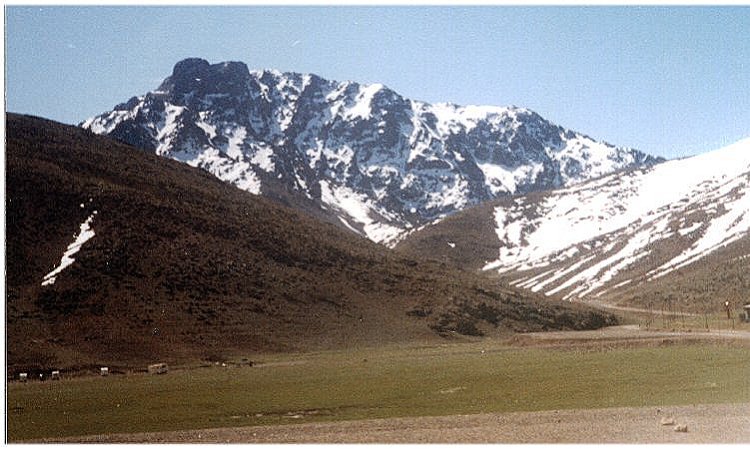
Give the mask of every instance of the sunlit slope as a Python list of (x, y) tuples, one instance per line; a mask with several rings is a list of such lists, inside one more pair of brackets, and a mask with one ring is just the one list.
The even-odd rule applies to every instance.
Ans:
[[(501, 275), (517, 286), (564, 299), (587, 299), (621, 294), (624, 290), (644, 288), (660, 281), (679, 282), (680, 274), (694, 270), (709, 256), (723, 255), (715, 267), (727, 265), (711, 279), (710, 273), (706, 273), (703, 289), (706, 293), (722, 290), (728, 295), (738, 294), (749, 280), (741, 271), (750, 264), (746, 243), (750, 224), (750, 138), (721, 149), (690, 158), (666, 162), (652, 167), (615, 174), (569, 188), (517, 197), (467, 211), (467, 217), (456, 217), (413, 234), (408, 249), (413, 253), (424, 252), (418, 242), (432, 241), (432, 247), (441, 239), (448, 241), (455, 236), (467, 240), (467, 233), (483, 242), (481, 255), (470, 260), (470, 267)], [(462, 253), (462, 246), (440, 248), (449, 260), (452, 252)], [(465, 224), (469, 221), (484, 223), (475, 230)], [(494, 235), (489, 231), (488, 220), (494, 223)], [(737, 277), (723, 278), (729, 272), (738, 272)], [(492, 258), (488, 247), (497, 248)], [(725, 288), (728, 282), (737, 288)]]

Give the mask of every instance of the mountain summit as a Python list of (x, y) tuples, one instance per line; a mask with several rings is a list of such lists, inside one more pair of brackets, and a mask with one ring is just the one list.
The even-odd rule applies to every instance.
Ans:
[(104, 134), (155, 153), (199, 167), (247, 191), (262, 195), (267, 182), (280, 183), (291, 191), (297, 191), (335, 215), (345, 226), (379, 243), (394, 243), (408, 230), (480, 202), (507, 195), (567, 186), (626, 168), (656, 163), (660, 160), (633, 149), (613, 146), (551, 123), (528, 109), (514, 107), (462, 106), (444, 103), (434, 104), (410, 100), (380, 84), (329, 81), (312, 74), (284, 73), (272, 70), (250, 71), (243, 62), (210, 63), (193, 57), (179, 62), (158, 89), (115, 106), (113, 110), (84, 121), (81, 126), (99, 134)]

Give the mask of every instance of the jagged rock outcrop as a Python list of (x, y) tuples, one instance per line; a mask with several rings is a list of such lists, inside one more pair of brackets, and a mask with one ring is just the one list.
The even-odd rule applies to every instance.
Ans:
[(176, 63), (172, 74), (156, 90), (132, 99), (80, 124), (95, 133), (108, 135), (149, 151), (198, 166), (243, 189), (263, 194), (263, 179), (271, 179), (318, 202), (350, 228), (380, 243), (396, 242), (403, 232), (475, 204), (504, 195), (562, 187), (636, 165), (651, 165), (659, 160), (636, 150), (612, 146), (550, 123), (534, 112), (524, 108), (433, 104), (410, 100), (380, 84), (365, 85), (327, 80), (312, 74), (282, 73), (273, 70), (251, 71), (241, 62), (210, 63), (193, 57)]

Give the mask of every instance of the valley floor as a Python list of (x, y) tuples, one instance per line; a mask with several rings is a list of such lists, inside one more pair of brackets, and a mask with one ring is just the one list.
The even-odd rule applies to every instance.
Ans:
[[(638, 407), (548, 411), (379, 419), (338, 422), (211, 429), (149, 433), (101, 435), (44, 441), (116, 443), (183, 443), (187, 442), (220, 443), (398, 443), (406, 444), (435, 443), (581, 443), (745, 443), (750, 442), (750, 403), (655, 407)], [(674, 427), (678, 425), (687, 425), (687, 432), (677, 432)], [(667, 425), (662, 424), (662, 420), (675, 423)]]
[[(750, 332), (746, 330), (691, 331), (647, 330), (635, 324), (590, 331), (517, 334), (506, 339), (483, 339), (434, 345), (389, 347), (313, 353), (269, 355), (251, 367), (180, 368), (163, 377), (135, 374), (105, 378), (85, 377), (46, 382), (10, 383), (7, 399), (10, 442), (113, 442), (150, 443), (162, 442), (329, 443), (750, 443)], [(675, 432), (676, 424), (686, 425), (688, 432)], [(673, 418), (673, 424), (662, 425), (663, 418)]]

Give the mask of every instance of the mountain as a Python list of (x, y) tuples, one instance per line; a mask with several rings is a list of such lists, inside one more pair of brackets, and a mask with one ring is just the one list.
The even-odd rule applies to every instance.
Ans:
[(472, 208), (412, 234), (396, 248), (405, 255), (428, 255), (466, 267), (498, 274), (513, 285), (563, 299), (598, 299), (652, 305), (665, 301), (679, 301), (694, 309), (719, 307), (725, 299), (734, 302), (746, 301), (750, 283), (750, 138), (721, 149), (693, 157), (611, 175), (567, 188), (504, 199)]
[(610, 315), (583, 307), (566, 306), (438, 263), (406, 257), (331, 224), (234, 187), (201, 170), (153, 155), (81, 129), (33, 117), (8, 114), (6, 124), (6, 262), (6, 326), (8, 367), (12, 370), (54, 368), (89, 369), (103, 363), (115, 368), (142, 366), (150, 361), (217, 360), (232, 354), (315, 349), (437, 339), (461, 334), (473, 335), (549, 329), (573, 329), (597, 327), (614, 322)]
[(282, 73), (270, 70), (252, 71), (242, 62), (211, 63), (195, 58), (177, 62), (173, 71), (156, 90), (115, 106), (113, 110), (84, 121), (81, 126), (98, 134), (107, 135), (140, 148), (205, 169), (216, 176), (254, 194), (264, 194), (271, 180), (299, 193), (336, 217), (343, 225), (376, 242), (394, 244), (404, 232), (464, 208), (501, 196), (566, 186), (629, 167), (648, 165), (661, 161), (633, 149), (616, 147), (553, 124), (531, 111), (523, 108), (434, 104), (410, 100), (380, 84), (363, 85), (353, 82), (332, 82), (312, 74)]

